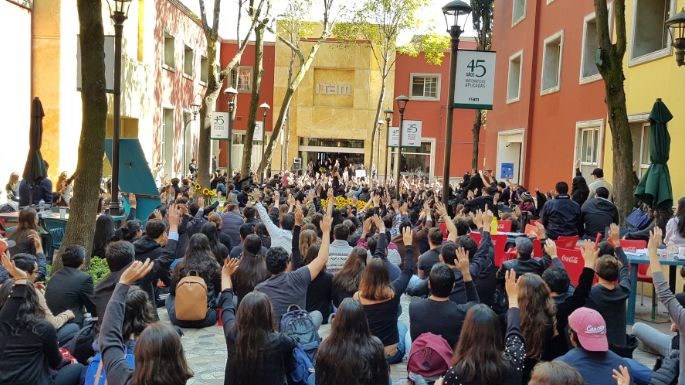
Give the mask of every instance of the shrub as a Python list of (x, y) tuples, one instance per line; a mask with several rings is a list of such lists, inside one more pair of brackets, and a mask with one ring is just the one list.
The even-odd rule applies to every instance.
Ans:
[(97, 256), (91, 258), (87, 271), (91, 276), (95, 285), (99, 284), (110, 272), (109, 268), (105, 259)]

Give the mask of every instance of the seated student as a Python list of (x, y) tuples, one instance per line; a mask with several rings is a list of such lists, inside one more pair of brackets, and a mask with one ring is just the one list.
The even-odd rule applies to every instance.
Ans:
[(315, 365), (317, 385), (376, 385), (389, 383), (389, 367), (385, 359), (383, 343), (371, 333), (363, 306), (358, 302), (350, 298), (346, 298), (341, 303), (334, 318), (330, 334), (321, 344), (318, 350)]
[(540, 216), (543, 226), (546, 228), (548, 237), (555, 240), (560, 236), (577, 236), (582, 229), (581, 214), (580, 206), (569, 197), (568, 192), (568, 184), (565, 182), (558, 182), (555, 187), (554, 195), (554, 199), (546, 201), (540, 212)]
[(235, 273), (233, 277), (235, 294), (239, 303), (245, 295), (252, 291), (259, 283), (263, 282), (271, 276), (266, 266), (265, 254), (260, 253), (263, 249), (260, 237), (255, 234), (249, 234), (244, 240), (241, 246), (240, 265)]
[(482, 304), (475, 305), (468, 312), (453, 357), (453, 367), (448, 370), (443, 380), (437, 380), (436, 385), (486, 384), (511, 385), (522, 385), (523, 363), (525, 356), (525, 345), (523, 336), (520, 329), (518, 302), (518, 288), (515, 275), (511, 272), (507, 272), (505, 283), (509, 306), (507, 314), (507, 328), (505, 337), (503, 342), (499, 318), (493, 310)]
[[(233, 247), (230, 252), (229, 255), (230, 258), (240, 258), (244, 250), (244, 244), (247, 237), (252, 234), (255, 234), (255, 224), (242, 224), (239, 229), (240, 237), (240, 243)], [(259, 244), (259, 248), (257, 252), (253, 252), (253, 254), (259, 253), (260, 255), (265, 256), (268, 249), (262, 244), (260, 236), (256, 235), (260, 240)]]
[(638, 385), (645, 385), (650, 383), (652, 370), (630, 359), (623, 358), (609, 350), (609, 345), (606, 335), (606, 325), (602, 316), (595, 310), (584, 307), (579, 307), (568, 318), (569, 338), (573, 348), (564, 355), (555, 359), (566, 363), (578, 370), (587, 385), (604, 385), (612, 383), (612, 370), (617, 370), (623, 366), (628, 368), (631, 376)]
[(208, 215), (207, 219), (209, 223), (214, 223), (218, 231), (218, 239), (230, 252), (234, 245), (231, 244), (231, 240), (230, 236), (222, 231), (223, 227), (223, 220), (219, 213), (213, 212)]
[(234, 259), (227, 259), (222, 269), (222, 290), (219, 300), (219, 305), (222, 310), (222, 317), (223, 327), (228, 353), (228, 359), (226, 363), (224, 385), (278, 384), (284, 384), (286, 376), (295, 363), (293, 359), (293, 350), (297, 343), (294, 339), (278, 332), (273, 329), (277, 322), (269, 296), (258, 291), (254, 291), (246, 295), (241, 302), (236, 313), (232, 281), (231, 277), (236, 271), (238, 267), (238, 261)]
[(505, 271), (512, 269), (520, 276), (526, 273), (532, 273), (537, 275), (541, 275), (548, 268), (552, 262), (550, 257), (546, 254), (541, 258), (536, 258), (532, 256), (533, 252), (533, 244), (530, 238), (524, 237), (518, 237), (516, 240), (516, 249), (517, 255), (516, 259), (504, 261), (497, 274), (498, 278), (502, 279)]
[(338, 307), (345, 298), (352, 297), (358, 290), (367, 262), (367, 250), (358, 246), (353, 248), (341, 270), (334, 275), (332, 281), (332, 297), (334, 306)]
[(444, 236), (441, 229), (436, 227), (429, 230), (428, 235), (429, 250), (422, 254), (418, 259), (417, 270), (419, 278), (424, 279), (428, 277), (430, 273), (430, 270), (434, 264), (439, 263), (439, 258), (441, 246), (443, 242)]
[(411, 302), (409, 306), (410, 330), (412, 341), (416, 340), (421, 334), (428, 332), (442, 336), (452, 348), (456, 345), (467, 311), (473, 306), (478, 304), (478, 294), (469, 270), (469, 263), (467, 253), (462, 249), (457, 252), (459, 267), (465, 288), (468, 302), (464, 304), (458, 304), (450, 300), (449, 296), (455, 284), (455, 279), (453, 271), (448, 265), (440, 263), (433, 266), (428, 280), (431, 295), (426, 299), (419, 299)]
[(212, 253), (216, 259), (219, 264), (222, 265), (224, 260), (229, 256), (229, 249), (225, 245), (220, 242), (218, 234), (219, 233), (214, 223), (209, 222), (202, 225), (200, 232), (206, 236), (209, 240), (210, 246)]
[[(626, 331), (626, 301), (630, 294), (630, 278), (628, 272), (628, 263), (627, 258), (620, 245), (619, 228), (616, 224), (611, 224), (609, 241), (613, 244), (614, 253), (604, 254), (597, 260), (595, 268), (598, 284), (593, 287), (585, 307), (596, 310), (605, 316), (607, 331), (607, 338), (612, 348), (618, 348), (627, 346)], [(597, 194), (606, 189), (599, 187)]]
[[(584, 379), (576, 369), (565, 363), (560, 361), (551, 361), (537, 364), (533, 371), (531, 379), (528, 385), (586, 385)], [(616, 385), (631, 385), (629, 370), (625, 367), (621, 365), (620, 370), (612, 369), (612, 378), (616, 381)]]
[(158, 322), (150, 324), (142, 331), (136, 340), (135, 355), (135, 368), (130, 367), (125, 356), (124, 328), (126, 313), (126, 297), (131, 286), (136, 282), (144, 278), (153, 269), (153, 263), (147, 259), (145, 262), (135, 261), (121, 274), (119, 282), (116, 286), (103, 318), (100, 331), (99, 344), (102, 357), (103, 369), (107, 376), (107, 384), (112, 385), (134, 385), (138, 384), (153, 385), (184, 385), (193, 375), (186, 361), (181, 341), (178, 333), (174, 328)]
[[(321, 229), (323, 233), (321, 245), (318, 255), (312, 262), (293, 271), (289, 271), (288, 267), (292, 262), (288, 252), (281, 247), (270, 248), (266, 255), (266, 262), (267, 268), (271, 274), (270, 278), (256, 286), (255, 290), (267, 294), (273, 306), (275, 319), (280, 320), (281, 316), (287, 312), (288, 307), (292, 304), (296, 304), (302, 309), (306, 309), (307, 291), (310, 284), (323, 270), (328, 258), (328, 249), (330, 242), (330, 229), (332, 222), (332, 215), (328, 214), (321, 223)], [(322, 315), (317, 311), (310, 313), (318, 329), (323, 320)], [(329, 207), (329, 214), (332, 209), (332, 203)]]
[(85, 250), (82, 246), (75, 245), (66, 247), (62, 255), (62, 260), (64, 267), (53, 274), (46, 288), (46, 301), (53, 314), (58, 314), (66, 310), (72, 310), (75, 316), (74, 322), (81, 326), (84, 318), (84, 308), (93, 316), (97, 315), (95, 306), (92, 300), (94, 290), (92, 277), (87, 273), (80, 270), (85, 262)]
[(2, 346), (2, 359), (0, 359), (0, 384), (60, 385), (78, 385), (83, 367), (79, 364), (70, 364), (68, 360), (64, 359), (58, 348), (58, 343), (54, 326), (45, 319), (45, 313), (41, 307), (38, 294), (29, 280), (26, 272), (20, 269), (2, 252), (0, 256), (2, 264), (12, 278), (0, 286), (0, 346)]
[(581, 219), (584, 229), (584, 238), (589, 239), (594, 239), (598, 233), (604, 233), (606, 228), (613, 223), (619, 223), (619, 216), (617, 208), (609, 199), (609, 191), (604, 187), (599, 187), (596, 191), (596, 197), (590, 198), (582, 204), (581, 211)]
[(342, 223), (335, 226), (333, 232), (334, 240), (331, 244), (331, 249), (329, 259), (327, 263), (327, 270), (334, 274), (342, 268), (346, 260), (352, 249), (348, 242), (349, 234), (349, 228)]

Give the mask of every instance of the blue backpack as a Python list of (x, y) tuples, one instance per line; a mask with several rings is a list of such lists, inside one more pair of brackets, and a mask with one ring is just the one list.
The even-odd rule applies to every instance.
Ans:
[[(102, 360), (101, 353), (97, 353), (89, 364), (86, 371), (84, 385), (107, 385), (107, 379)], [(125, 348), (125, 354), (126, 360), (131, 368), (135, 368), (135, 360), (134, 355), (135, 341), (130, 341), (128, 345)]]
[(314, 362), (321, 339), (318, 334), (318, 330), (314, 324), (313, 320), (307, 311), (302, 309), (297, 305), (290, 305), (286, 313), (282, 315), (280, 322), (280, 332), (294, 339), (299, 347), (306, 353), (310, 360), (310, 362)]
[(295, 365), (288, 374), (288, 385), (314, 385), (315, 381), (314, 366), (307, 353), (298, 345), (293, 350), (293, 357)]

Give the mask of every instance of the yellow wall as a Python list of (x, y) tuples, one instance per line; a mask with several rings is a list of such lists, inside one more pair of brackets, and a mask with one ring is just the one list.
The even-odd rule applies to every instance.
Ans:
[[(674, 201), (685, 195), (685, 175), (682, 171), (685, 165), (685, 103), (683, 92), (685, 88), (685, 67), (678, 67), (673, 54), (646, 63), (634, 65), (629, 64), (631, 54), (634, 0), (626, 0), (626, 17), (628, 36), (628, 47), (624, 64), (624, 69), (626, 78), (625, 85), (628, 114), (633, 115), (644, 113), (649, 113), (656, 99), (661, 98), (674, 116), (668, 127), (672, 142), (671, 147), (669, 165), (672, 181)], [(607, 131), (604, 162), (608, 178), (612, 179), (612, 165), (611, 134)], [(679, 0), (676, 5), (677, 12), (685, 5), (685, 0)]]

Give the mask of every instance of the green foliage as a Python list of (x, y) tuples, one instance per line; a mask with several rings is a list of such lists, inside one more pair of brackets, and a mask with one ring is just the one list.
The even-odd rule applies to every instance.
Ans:
[(109, 268), (105, 259), (97, 256), (94, 256), (90, 261), (87, 271), (91, 276), (93, 280), (94, 285), (99, 284), (110, 272)]
[(492, 29), (494, 0), (471, 0), (473, 26), (475, 31), (477, 32), (478, 48), (480, 50), (487, 50), (491, 49), (492, 43)]
[(424, 53), (425, 58), (428, 63), (438, 66), (441, 64), (446, 52), (450, 46), (450, 40), (449, 36), (430, 33), (432, 34), (423, 35), (415, 37), (412, 42), (404, 46), (398, 48), (399, 53), (408, 55), (412, 57), (417, 57), (420, 53)]

